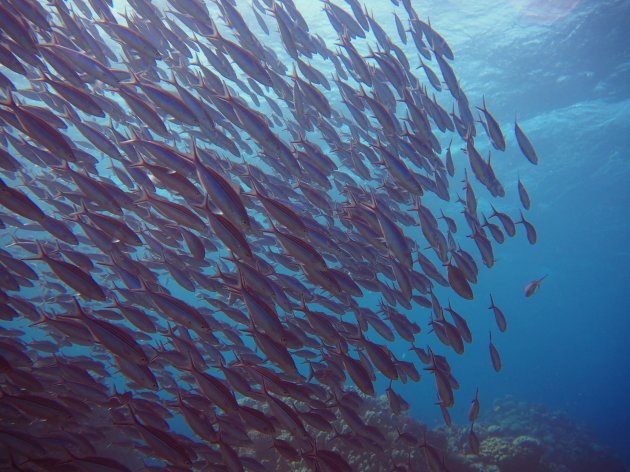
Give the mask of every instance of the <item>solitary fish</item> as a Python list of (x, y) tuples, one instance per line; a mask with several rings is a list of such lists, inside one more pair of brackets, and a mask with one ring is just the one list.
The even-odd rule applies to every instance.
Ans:
[(546, 274), (546, 275), (539, 279), (532, 281), (525, 286), (524, 291), (524, 295), (527, 297), (531, 297), (539, 288), (544, 279), (546, 278), (548, 274)]

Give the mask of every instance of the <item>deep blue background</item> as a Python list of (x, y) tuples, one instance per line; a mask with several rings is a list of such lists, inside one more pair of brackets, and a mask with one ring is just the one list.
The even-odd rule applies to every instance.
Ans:
[[(532, 198), (533, 208), (525, 217), (538, 228), (539, 244), (529, 249), (521, 227), (516, 238), (495, 250), (499, 261), (493, 269), (482, 274), (474, 303), (455, 305), (468, 317), (476, 340), (464, 356), (452, 364), (463, 388), (458, 392), (453, 420), (463, 422), (475, 388), (479, 385), (482, 408), (490, 408), (492, 401), (506, 394), (568, 412), (573, 420), (590, 428), (602, 442), (613, 446), (629, 463), (630, 425), (629, 333), (630, 251), (630, 2), (618, 1), (585, 2), (484, 2), (413, 2), (420, 15), (429, 15), (435, 28), (449, 41), (456, 55), (455, 69), (473, 104), (480, 104), (482, 93), (508, 136), (508, 158), (497, 154), (492, 162), (509, 194), (499, 207), (513, 216), (517, 216), (516, 178), (520, 175)], [(428, 407), (435, 394), (430, 381), (402, 389), (413, 402), (414, 415), (439, 421), (439, 412)], [(538, 152), (540, 163), (536, 168), (519, 155), (512, 131), (515, 111)], [(508, 332), (498, 337), (488, 309), (489, 290), (508, 318)], [(487, 338), (490, 325), (495, 333), (495, 343), (503, 358), (503, 371), (497, 376), (490, 365)], [(545, 274), (550, 274), (535, 297), (525, 299), (521, 289), (528, 282)], [(547, 8), (542, 3), (553, 3), (557, 7)], [(489, 203), (480, 201), (482, 211)]]

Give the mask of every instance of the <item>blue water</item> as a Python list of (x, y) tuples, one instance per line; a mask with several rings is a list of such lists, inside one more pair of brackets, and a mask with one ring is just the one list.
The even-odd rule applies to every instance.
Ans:
[[(506, 394), (568, 412), (573, 420), (593, 431), (602, 442), (615, 448), (630, 464), (630, 412), (627, 407), (630, 391), (628, 336), (630, 332), (627, 298), (630, 293), (630, 51), (630, 2), (562, 0), (556, 2), (513, 0), (502, 2), (490, 0), (412, 2), (421, 17), (429, 16), (432, 25), (448, 41), (455, 54), (453, 67), (472, 104), (480, 104), (484, 94), (492, 113), (499, 120), (508, 140), (508, 154), (494, 153), (493, 165), (508, 193), (507, 200), (499, 202), (500, 209), (516, 216), (520, 207), (515, 189), (519, 175), (534, 203), (525, 217), (537, 227), (538, 243), (530, 248), (522, 232), (495, 249), (498, 262), (491, 270), (482, 270), (474, 302), (457, 305), (456, 295), (450, 294), (457, 312), (466, 315), (475, 340), (462, 357), (448, 356), (460, 385), (452, 415), (455, 422), (464, 422), (475, 389), (479, 386), (482, 409)], [(433, 407), (435, 388), (428, 374), (420, 384), (398, 385), (398, 389), (412, 405), (412, 415), (437, 426), (442, 420), (438, 407)], [(541, 163), (534, 167), (520, 154), (513, 133), (514, 114), (536, 147)], [(508, 331), (499, 336), (489, 306), (489, 291), (507, 316)], [(494, 342), (502, 355), (503, 371), (496, 375), (488, 358), (488, 328), (494, 331)], [(295, 2), (320, 28), (327, 28), (319, 3)], [(550, 274), (536, 295), (525, 299), (522, 289), (529, 281)], [(389, 2), (370, 2), (368, 9), (384, 19), (392, 7)], [(391, 38), (397, 38), (393, 20), (381, 22)], [(489, 201), (480, 200), (480, 212), (489, 214)], [(467, 161), (464, 153), (454, 151), (455, 163)], [(428, 310), (421, 308), (417, 319), (426, 320)], [(397, 351), (402, 353), (409, 347), (406, 343)]]
[[(518, 174), (529, 191), (534, 206), (526, 217), (538, 228), (538, 244), (529, 249), (522, 233), (498, 249), (498, 264), (480, 278), (476, 300), (460, 312), (467, 313), (476, 341), (452, 366), (461, 385), (453, 417), (462, 421), (478, 385), (483, 408), (505, 394), (569, 412), (573, 420), (593, 430), (602, 442), (613, 446), (630, 462), (627, 447), (630, 442), (630, 388), (628, 339), (630, 323), (627, 298), (630, 293), (630, 150), (630, 1), (495, 2), (483, 1), (419, 2), (417, 10), (430, 16), (432, 23), (450, 43), (456, 55), (455, 70), (472, 103), (479, 103), (483, 92), (504, 129), (511, 129), (515, 112), (538, 152), (540, 163), (536, 168), (518, 156), (496, 156), (492, 161), (506, 188), (511, 187), (510, 203), (514, 212), (519, 208), (514, 189)], [(505, 366), (498, 376), (491, 368), (487, 350), (487, 329), (494, 324), (486, 291), (491, 291), (508, 319), (508, 332), (494, 339)], [(426, 408), (434, 394), (429, 381), (402, 389), (413, 402), (413, 412), (423, 419), (433, 412), (436, 423), (440, 413)], [(522, 296), (525, 283), (549, 273), (538, 293), (528, 300)], [(507, 145), (514, 150), (514, 138)]]
[[(413, 2), (421, 18), (430, 17), (432, 25), (447, 39), (455, 54), (454, 69), (472, 105), (481, 103), (483, 96), (507, 137), (508, 153), (493, 153), (492, 165), (509, 195), (500, 201), (486, 199), (487, 192), (478, 192), (480, 212), (489, 214), (491, 203), (516, 218), (520, 205), (515, 188), (519, 176), (532, 198), (532, 209), (525, 214), (538, 230), (538, 243), (530, 247), (520, 226), (515, 237), (494, 248), (497, 262), (492, 270), (482, 268), (473, 301), (464, 303), (452, 293), (436, 292), (445, 305), (449, 296), (456, 311), (466, 316), (475, 340), (463, 356), (447, 355), (461, 386), (452, 413), (455, 422), (464, 424), (470, 400), (478, 387), (483, 411), (505, 395), (568, 412), (572, 419), (593, 431), (602, 443), (614, 447), (630, 465), (630, 413), (626, 405), (630, 396), (630, 352), (627, 341), (630, 330), (627, 301), (630, 290), (630, 154), (630, 2), (562, 0), (554, 2), (518, 0), (432, 1)], [(411, 403), (411, 415), (434, 426), (441, 423), (440, 411), (435, 405), (435, 387), (428, 372), (420, 383), (394, 386)], [(295, 2), (313, 30), (318, 31), (332, 48), (333, 34), (319, 2), (299, 0)], [(534, 167), (520, 153), (513, 135), (514, 114), (537, 149), (540, 164)], [(370, 2), (369, 8), (393, 38), (397, 38), (389, 2)], [(406, 313), (424, 328), (417, 345), (438, 345), (426, 326), (429, 310), (417, 307)], [(489, 307), (489, 292), (508, 319), (508, 332), (499, 335)], [(504, 364), (500, 375), (493, 371), (488, 352), (488, 332), (490, 328)], [(524, 298), (523, 286), (548, 273), (548, 277), (534, 297)], [(416, 362), (415, 355), (402, 343), (390, 346), (397, 355)], [(459, 148), (453, 151), (459, 179), (468, 159)], [(447, 209), (459, 212), (457, 203), (445, 204), (429, 197), (426, 201)], [(169, 284), (175, 294), (190, 300), (190, 295)], [(365, 305), (377, 304), (379, 297), (364, 300)], [(377, 384), (380, 394), (388, 384), (381, 381)], [(249, 4), (241, 10), (251, 20)], [(458, 218), (459, 231), (464, 231), (464, 221)], [(123, 12), (125, 2), (117, 2), (117, 8)], [(449, 349), (437, 347), (436, 352), (447, 353)], [(415, 66), (418, 60), (410, 54), (410, 62)]]

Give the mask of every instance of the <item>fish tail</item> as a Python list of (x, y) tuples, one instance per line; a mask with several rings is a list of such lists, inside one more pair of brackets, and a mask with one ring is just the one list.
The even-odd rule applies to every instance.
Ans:
[(0, 105), (6, 106), (11, 108), (14, 109), (17, 107), (18, 103), (14, 100), (11, 89), (7, 87), (5, 90), (6, 99), (2, 101), (0, 101)]

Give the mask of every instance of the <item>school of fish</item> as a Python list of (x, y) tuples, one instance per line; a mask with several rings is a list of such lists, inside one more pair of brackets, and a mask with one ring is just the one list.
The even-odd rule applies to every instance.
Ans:
[[(379, 395), (376, 378), (385, 378), (392, 414), (400, 414), (410, 406), (395, 390), (399, 382), (432, 382), (446, 422), (459, 385), (444, 353), (462, 354), (473, 338), (465, 317), (452, 308), (474, 298), (480, 265), (493, 268), (496, 248), (521, 225), (528, 243), (536, 244), (537, 232), (521, 210), (518, 221), (496, 208), (484, 215), (477, 209), (478, 193), (498, 207), (506, 192), (516, 192), (525, 212), (532, 203), (523, 184), (506, 189), (479, 148), (505, 153), (504, 130), (485, 104), (471, 106), (453, 70), (454, 55), (446, 40), (405, 0), (392, 0), (393, 19), (376, 17), (356, 0), (321, 1), (331, 28), (325, 38), (314, 31), (292, 0), (213, 0), (128, 0), (123, 11), (114, 9), (112, 0), (5, 0), (0, 3), (0, 229), (0, 459), (10, 471), (269, 470), (251, 447), (251, 435), (268, 438), (269, 447), (292, 463), (316, 471), (354, 471), (344, 443), (379, 451), (383, 433), (362, 421), (355, 411), (363, 396)], [(395, 470), (448, 471), (442, 452), (423, 438), (406, 437), (400, 448), (423, 448), (426, 464), (395, 465)], [(524, 131), (514, 123), (517, 148), (511, 157), (538, 164), (538, 155)], [(470, 408), (469, 448), (478, 454), (479, 446), (473, 427), (481, 407), (476, 393)], [(318, 447), (316, 433), (340, 434), (335, 450)], [(488, 294), (498, 333), (507, 330), (506, 317)], [(418, 359), (404, 361), (387, 346), (406, 343)], [(489, 362), (498, 373), (503, 365), (490, 331)], [(416, 341), (421, 329), (437, 342), (422, 348)], [(542, 278), (525, 288), (526, 297), (536, 292)], [(391, 21), (398, 37), (387, 34)]]

